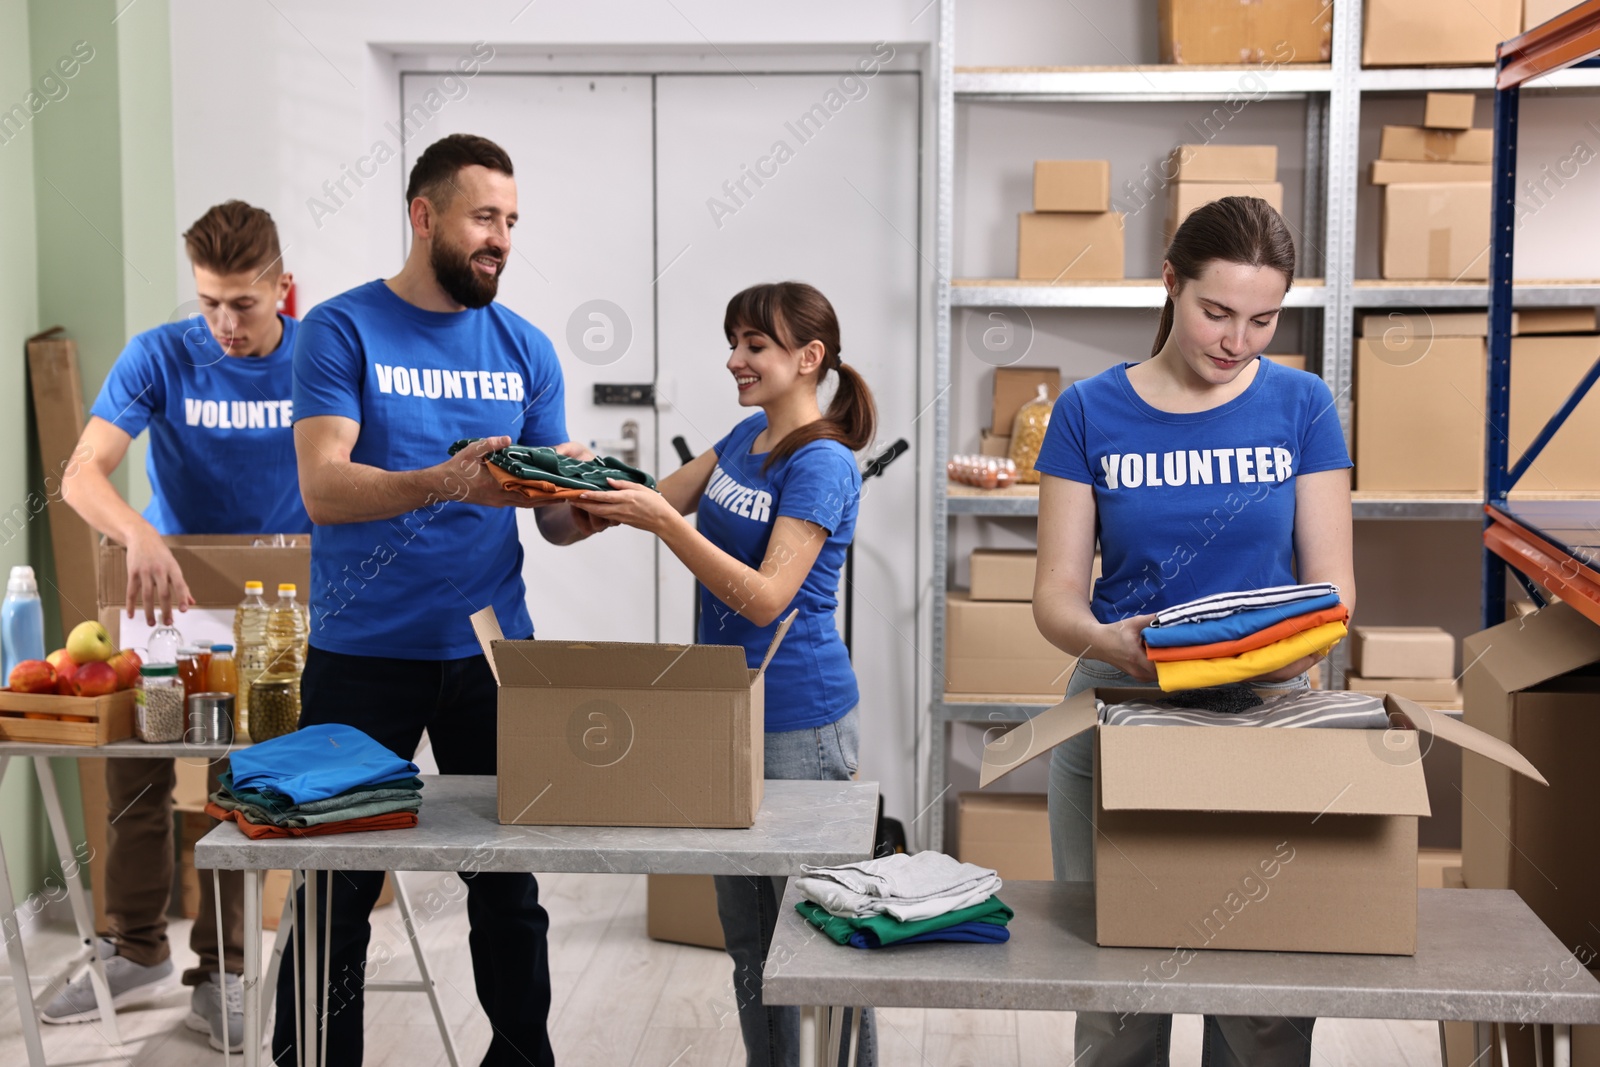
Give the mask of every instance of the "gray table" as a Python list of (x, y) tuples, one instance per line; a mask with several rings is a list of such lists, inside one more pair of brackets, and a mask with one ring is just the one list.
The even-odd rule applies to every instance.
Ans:
[[(95, 950), (95, 932), (83, 889), (81, 873), (63, 815), (57, 784), (50, 763), (50, 758), (195, 758), (211, 760), (226, 757), (236, 746), (213, 744), (190, 745), (185, 743), (151, 744), (129, 739), (100, 746), (71, 745), (35, 742), (0, 741), (0, 781), (13, 757), (32, 759), (57, 854), (62, 861), (65, 886), (78, 934), (89, 959), (91, 983), (101, 1015), (102, 1031), (113, 1046), (121, 1043), (103, 964)], [(45, 1063), (35, 1003), (21, 937), (13, 922), (0, 933), (5, 941), (20, 1018), (23, 1039), (31, 1067), (44, 1067)], [(0, 915), (15, 916), (17, 908), (10, 884), (4, 844), (0, 840)]]
[[(1558, 1060), (1571, 1024), (1600, 1024), (1600, 984), (1510, 890), (1418, 890), (1418, 951), (1414, 957), (1202, 950), (1169, 981), (1171, 949), (1100, 948), (1095, 942), (1093, 887), (1089, 883), (1009, 882), (999, 894), (1016, 911), (1008, 944), (929, 943), (863, 951), (838, 945), (810, 926), (793, 908), (799, 894), (790, 883), (766, 965), (762, 992), (768, 1004), (1216, 1014), (1473, 1021), (1481, 1052), (1489, 1047), (1489, 1022), (1556, 1024)], [(834, 1012), (830, 1042), (843, 1042)]]
[[(744, 829), (501, 826), (497, 819), (495, 781), (492, 776), (423, 776), (421, 822), (416, 828), (300, 838), (250, 840), (232, 822), (218, 826), (196, 844), (194, 863), (199, 869), (293, 870), (306, 887), (306, 915), (316, 915), (319, 871), (350, 870), (720, 874), (786, 876), (800, 873), (802, 864), (831, 865), (869, 858), (874, 845), (878, 790), (877, 783), (768, 780), (754, 826)], [(255, 1067), (261, 1054), (262, 988), (259, 938), (245, 937), (245, 1064)], [(326, 988), (326, 967), (318, 976), (313, 953), (301, 953), (295, 962), (305, 971), (302, 1049), (319, 1043), (324, 1033), (316, 1008), (318, 988)], [(258, 876), (245, 878), (245, 930), (261, 929), (261, 897)]]

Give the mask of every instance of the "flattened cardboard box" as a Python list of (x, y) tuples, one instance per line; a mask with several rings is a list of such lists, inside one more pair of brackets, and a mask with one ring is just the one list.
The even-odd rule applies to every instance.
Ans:
[(1422, 764), (1423, 740), (1446, 740), (1543, 783), (1536, 768), (1510, 745), (1398, 696), (1385, 696), (1391, 730), (1098, 726), (1097, 698), (1109, 703), (1151, 697), (1148, 689), (1109, 689), (1080, 693), (990, 742), (985, 749), (979, 784), (984, 786), (1083, 731), (1095, 730), (1095, 866), (1097, 941), (1100, 945), (1194, 950), (1212, 948), (1412, 955), (1416, 947), (1417, 819), (1430, 813)]
[(497, 784), (498, 818), (502, 824), (546, 825), (749, 828), (764, 796), (764, 672), (793, 620), (793, 613), (780, 624), (760, 668), (749, 669), (742, 646), (646, 644), (504, 639), (491, 606), (470, 617), (499, 685)]

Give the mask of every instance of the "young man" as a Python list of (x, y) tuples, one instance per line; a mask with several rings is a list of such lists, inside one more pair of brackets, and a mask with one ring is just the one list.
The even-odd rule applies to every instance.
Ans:
[[(184, 235), (205, 323), (186, 320), (151, 329), (133, 338), (110, 371), (78, 446), (89, 457), (63, 485), (64, 498), (95, 529), (127, 546), (127, 614), (142, 604), (147, 623), (171, 623), (173, 607), (184, 610), (194, 602), (163, 534), (308, 533), (311, 525), (299, 495), (292, 432), (292, 349), (297, 323), (277, 310), (293, 279), (283, 269), (276, 226), (267, 212), (236, 200), (212, 207)], [(115, 1006), (148, 998), (161, 990), (173, 971), (165, 929), (174, 847), (172, 828), (173, 759), (106, 760), (110, 826), (102, 879), (113, 937), (100, 945)], [(200, 964), (182, 976), (194, 988), (189, 1027), (207, 1032), (213, 1048), (242, 1049), (242, 880), (237, 872), (223, 872), (224, 942), (219, 947), (212, 879), (200, 878), (200, 914), (190, 934)], [(153, 498), (142, 516), (127, 504), (110, 481), (133, 439), (147, 428), (151, 434), (147, 466)], [(53, 999), (41, 1015), (47, 1023), (92, 1021), (99, 1015), (86, 974)], [(216, 789), (215, 765), (208, 786)]]
[[(302, 491), (313, 522), (310, 646), (302, 682), (302, 726), (336, 722), (358, 727), (403, 757), (411, 758), (425, 728), (442, 773), (495, 774), (497, 687), (469, 623), (470, 613), (492, 604), (508, 636), (531, 636), (515, 512), (527, 499), (504, 491), (483, 468), (482, 455), (514, 441), (589, 459), (589, 450), (567, 441), (562, 371), (546, 335), (494, 301), (518, 213), (512, 162), (503, 150), (485, 138), (457, 134), (436, 142), (420, 155), (410, 175), (406, 197), (413, 242), (402, 271), (322, 302), (306, 316), (295, 349), (295, 433)], [(531, 874), (464, 872), (476, 988), (494, 1034), (483, 1064), (554, 1065), (546, 1025), (551, 996), (546, 938), (548, 921)], [(381, 872), (340, 872), (334, 879), (327, 1046), (329, 1063), (354, 1066), (362, 1061), (363, 992), (370, 912), (382, 886)], [(295, 965), (288, 955), (280, 972), (274, 1062), (295, 1064)], [(607, 524), (558, 503), (535, 512), (541, 536), (555, 544), (570, 544)], [(450, 444), (465, 437), (482, 439), (450, 458)]]

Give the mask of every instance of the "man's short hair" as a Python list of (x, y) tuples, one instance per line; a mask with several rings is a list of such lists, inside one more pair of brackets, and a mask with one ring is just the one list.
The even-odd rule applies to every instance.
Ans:
[(239, 200), (230, 200), (210, 208), (183, 235), (188, 255), (193, 265), (224, 275), (249, 271), (265, 273), (270, 269), (281, 270), (281, 253), (276, 225), (268, 212)]
[(421, 195), (441, 209), (448, 205), (455, 193), (454, 178), (464, 167), (476, 165), (513, 177), (513, 167), (509, 155), (498, 145), (487, 138), (470, 134), (451, 134), (429, 145), (418, 158), (411, 171), (406, 192), (406, 202), (408, 206)]

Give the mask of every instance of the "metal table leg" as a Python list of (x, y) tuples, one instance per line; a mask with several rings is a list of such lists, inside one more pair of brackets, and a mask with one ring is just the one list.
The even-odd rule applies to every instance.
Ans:
[[(29, 975), (22, 943), (22, 935), (3, 845), (0, 840), (0, 937), (5, 943), (18, 1010), (21, 1029), (30, 1067), (45, 1067), (45, 1060)], [(2, 780), (10, 757), (0, 757), (0, 780)]]
[[(213, 868), (212, 874), (217, 935), (217, 945), (225, 945), (222, 901), (221, 870)], [(222, 1018), (223, 1040), (222, 1038), (224, 1067), (231, 1067), (231, 1053), (229, 1049), (227, 1012), (225, 992), (226, 986), (226, 970), (221, 973), (222, 984), (218, 989), (220, 1013)], [(204, 921), (204, 917), (197, 916), (195, 922)]]
[(1553, 1067), (1571, 1067), (1571, 1029), (1569, 1025), (1563, 1024), (1552, 1025), (1553, 1035)]
[[(243, 928), (244, 932), (242, 988), (244, 999), (244, 1045), (242, 1056), (245, 1067), (259, 1067), (262, 1038), (261, 1031), (263, 984), (261, 980), (260, 936), (262, 931), (261, 885), (261, 871), (244, 871)], [(220, 903), (220, 875), (217, 876), (216, 897)]]
[(314, 947), (317, 940), (318, 890), (316, 871), (301, 871), (305, 888), (300, 940), (302, 951), (296, 961), (302, 976), (302, 1027), (299, 1044), (302, 1064), (317, 1064), (319, 1024), (317, 994), (319, 987)]

